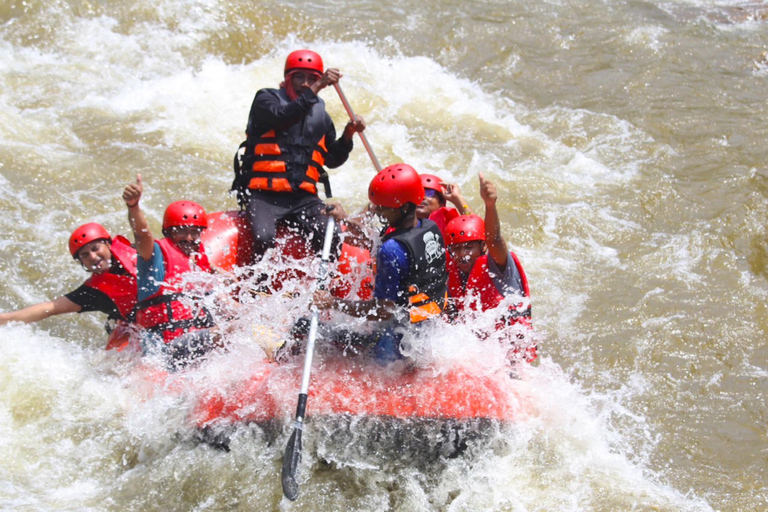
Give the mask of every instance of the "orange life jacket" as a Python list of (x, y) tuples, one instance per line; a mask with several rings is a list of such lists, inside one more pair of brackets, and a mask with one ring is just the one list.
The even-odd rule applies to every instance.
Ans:
[[(242, 160), (242, 165), (248, 189), (276, 192), (294, 192), (300, 190), (317, 195), (317, 182), (324, 183), (326, 196), (330, 197), (330, 188), (327, 173), (323, 167), (328, 153), (325, 139), (327, 116), (323, 101), (319, 100), (302, 120), (282, 129), (273, 129), (260, 134), (249, 134), (244, 144), (245, 150)], [(281, 105), (287, 105), (291, 102), (284, 90), (273, 91)]]

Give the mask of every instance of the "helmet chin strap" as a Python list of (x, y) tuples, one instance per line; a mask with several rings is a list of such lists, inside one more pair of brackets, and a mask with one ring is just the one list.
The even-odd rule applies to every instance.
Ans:
[(416, 213), (417, 205), (409, 202), (403, 205), (399, 208), (400, 217), (395, 224), (395, 229), (399, 229), (409, 227), (413, 227), (413, 221), (415, 217)]

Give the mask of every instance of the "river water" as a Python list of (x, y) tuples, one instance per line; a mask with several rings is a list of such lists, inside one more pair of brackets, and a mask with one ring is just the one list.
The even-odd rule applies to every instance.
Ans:
[[(210, 211), (230, 210), (231, 157), (241, 140), (254, 91), (278, 85), (286, 53), (309, 46), (344, 73), (342, 84), (354, 109), (368, 120), (368, 138), (382, 164), (404, 161), (460, 185), (470, 204), (482, 211), (476, 176), (479, 170), (498, 184), (504, 235), (522, 260), (531, 283), (534, 319), (541, 341), (541, 358), (520, 383), (531, 399), (527, 413), (471, 456), (445, 461), (437, 468), (396, 460), (380, 463), (334, 457), (314, 445), (303, 464), (302, 495), (294, 504), (281, 498), (279, 475), (283, 438), (272, 444), (255, 427), (238, 432), (229, 454), (188, 440), (184, 396), (136, 378), (136, 360), (105, 351), (101, 319), (95, 314), (53, 318), (33, 325), (0, 326), (0, 507), (7, 510), (250, 510), (756, 511), (768, 509), (768, 364), (766, 295), (768, 291), (766, 126), (768, 66), (760, 57), (768, 47), (767, 4), (705, 0), (541, 1), (494, 0), (417, 2), (209, 0), (69, 1), (4, 0), (0, 10), (0, 310), (11, 310), (67, 293), (85, 277), (65, 252), (68, 235), (75, 226), (93, 219), (115, 232), (129, 232), (120, 191), (140, 171), (147, 191), (144, 205), (155, 230), (167, 203), (182, 198), (196, 199)], [(350, 210), (362, 207), (373, 166), (359, 143), (347, 164), (331, 173), (335, 196)], [(216, 379), (243, 366), (246, 356), (221, 360), (195, 378)], [(331, 89), (321, 93), (339, 129), (346, 114)], [(447, 347), (458, 346), (457, 333), (435, 335)]]

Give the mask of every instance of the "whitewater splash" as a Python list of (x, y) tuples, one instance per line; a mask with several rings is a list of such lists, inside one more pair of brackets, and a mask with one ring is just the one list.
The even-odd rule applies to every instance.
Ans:
[[(36, 487), (17, 487), (13, 503), (63, 509), (107, 501), (149, 505), (152, 499), (139, 492), (147, 478), (163, 481), (162, 505), (167, 506), (204, 502), (227, 503), (231, 494), (246, 502), (273, 501), (279, 490), (279, 464), (288, 431), (266, 424), (244, 424), (229, 433), (229, 454), (198, 444), (191, 415), (204, 390), (232, 391), (230, 386), (262, 364), (264, 353), (252, 340), (232, 343), (228, 352), (215, 355), (206, 363), (181, 375), (152, 379), (159, 368), (125, 354), (96, 355), (64, 341), (44, 336), (30, 327), (9, 327), (2, 343), (4, 380), (2, 410), (3, 453), (17, 462), (3, 470), (8, 477), (35, 469)], [(638, 464), (642, 463), (615, 429), (617, 422), (648, 428), (621, 406), (620, 396), (595, 396), (578, 388), (546, 357), (540, 366), (526, 370), (514, 384), (518, 408), (514, 423), (469, 423), (482, 437), (463, 436), (466, 445), (459, 456), (447, 449), (436, 459), (423, 443), (434, 445), (454, 439), (439, 427), (419, 430), (417, 423), (349, 416), (310, 420), (305, 434), (306, 450), (302, 472), (302, 492), (310, 496), (330, 485), (332, 503), (363, 507), (392, 500), (404, 508), (421, 508), (428, 503), (439, 506), (524, 509), (544, 503), (555, 510), (578, 509), (581, 502), (601, 503), (595, 493), (612, 492), (603, 505), (616, 504), (616, 493), (622, 495), (621, 506), (641, 504), (673, 509), (709, 510), (659, 483)], [(463, 356), (475, 352), (476, 372), (493, 369), (487, 345), (476, 344), (446, 328), (434, 342), (463, 349)], [(220, 490), (189, 494), (185, 489), (203, 475), (220, 483)], [(338, 355), (338, 348), (320, 344), (317, 374)], [(274, 384), (290, 405), (295, 397), (298, 382), (281, 380)], [(58, 475), (63, 470), (72, 475), (69, 485), (62, 487)], [(567, 493), (552, 493), (550, 486), (555, 480), (566, 487)], [(291, 407), (281, 417), (290, 423)], [(436, 376), (446, 369), (435, 365)], [(582, 486), (586, 474), (591, 486)]]
[[(647, 169), (664, 169), (677, 151), (607, 108), (592, 111), (555, 100), (518, 102), (499, 85), (472, 81), (444, 64), (464, 58), (448, 47), (441, 56), (402, 51), (393, 39), (330, 41), (337, 35), (326, 31), (316, 40), (294, 36), (311, 23), (291, 19), (301, 8), (243, 22), (241, 13), (258, 11), (258, 6), (236, 5), (237, 15), (215, 2), (92, 4), (91, 10), (57, 2), (15, 8), (2, 28), (2, 149), (0, 188), (3, 309), (15, 308), (58, 295), (84, 277), (64, 253), (67, 232), (85, 220), (96, 220), (118, 233), (128, 230), (118, 191), (140, 171), (149, 179), (147, 213), (156, 226), (167, 203), (182, 197), (199, 199), (209, 211), (235, 207), (228, 195), (231, 156), (241, 139), (253, 91), (279, 81), (283, 55), (298, 46), (312, 46), (345, 72), (345, 89), (357, 111), (369, 120), (369, 137), (382, 162), (402, 160), (461, 185), (472, 203), (476, 171), (481, 170), (503, 183), (505, 227), (532, 278), (535, 325), (540, 329), (543, 358), (519, 382), (536, 406), (523, 419), (492, 434), (493, 444), (474, 449), (472, 458), (447, 459), (437, 471), (371, 460), (332, 444), (333, 428), (317, 423), (318, 435), (310, 438), (318, 457), (306, 458), (305, 486), (329, 508), (352, 509), (550, 510), (629, 509), (708, 510), (699, 498), (669, 486), (658, 427), (632, 399), (652, 395), (652, 376), (641, 367), (600, 365), (601, 361), (632, 358), (611, 348), (627, 341), (624, 331), (595, 347), (602, 324), (583, 328), (601, 295), (583, 276), (614, 276), (621, 286), (649, 275), (641, 269), (627, 279), (626, 242), (637, 240), (656, 281), (701, 291), (698, 261), (708, 261), (698, 237), (708, 237), (708, 226), (693, 225), (694, 234), (651, 231), (632, 210), (640, 187), (644, 208), (652, 212), (679, 199), (670, 177)], [(1, 454), (2, 506), (47, 509), (157, 509), (228, 509), (254, 502), (281, 507), (277, 479), (284, 438), (270, 444), (258, 425), (236, 429), (227, 455), (195, 442), (189, 415), (199, 397), (194, 386), (178, 389), (179, 378), (157, 383), (141, 378), (140, 363), (132, 355), (104, 353), (100, 320), (86, 315), (29, 326), (2, 327)], [(268, 354), (253, 338), (281, 342), (291, 330), (289, 318), (305, 314), (306, 298), (284, 302), (275, 298), (234, 321), (230, 349), (184, 377), (226, 390)], [(434, 333), (434, 343), (410, 346), (419, 367), (439, 372), (460, 360), (496, 368), (505, 356), (473, 342), (469, 332), (451, 328)], [(331, 172), (336, 194), (353, 210), (363, 205), (371, 164), (359, 147), (344, 167)], [(669, 28), (648, 22), (611, 41), (660, 60), (674, 49)], [(531, 31), (576, 49), (580, 32), (547, 25), (558, 17), (546, 16), (546, 31)], [(525, 73), (526, 55), (509, 48), (510, 69)], [(653, 299), (667, 295), (658, 288), (640, 298), (643, 309), (662, 308)], [(333, 119), (344, 119), (342, 107), (332, 95), (325, 97)], [(658, 318), (640, 317), (647, 329), (671, 319), (660, 313)], [(339, 350), (320, 344), (318, 364)], [(547, 354), (554, 354), (571, 368), (566, 375)], [(424, 25), (412, 14), (407, 32)], [(367, 430), (350, 428), (361, 439)]]

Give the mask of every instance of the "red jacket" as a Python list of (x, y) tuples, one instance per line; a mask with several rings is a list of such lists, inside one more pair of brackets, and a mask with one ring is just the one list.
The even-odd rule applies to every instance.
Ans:
[(440, 231), (445, 239), (445, 229), (449, 222), (455, 218), (459, 216), (458, 210), (454, 208), (445, 207), (441, 207), (430, 214), (429, 219), (436, 223)]

